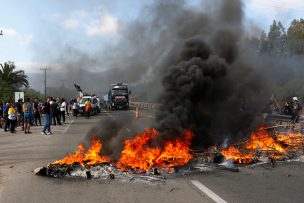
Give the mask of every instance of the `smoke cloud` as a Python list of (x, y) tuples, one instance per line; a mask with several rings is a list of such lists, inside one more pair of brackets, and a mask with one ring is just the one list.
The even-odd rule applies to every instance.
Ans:
[(243, 19), (242, 2), (239, 0), (231, 0), (229, 1), (217, 1), (217, 6), (212, 14), (207, 15), (203, 12), (191, 12), (196, 18), (187, 18), (188, 27), (200, 28), (199, 30), (183, 39), (183, 46), (175, 55), (174, 63), (163, 69), (168, 70), (163, 78), (162, 82), (164, 89), (161, 98), (163, 104), (157, 114), (157, 120), (160, 121), (158, 127), (161, 131), (169, 132), (171, 133), (163, 133), (162, 139), (171, 139), (176, 136), (182, 135), (181, 131), (186, 128), (193, 130), (196, 136), (193, 143), (195, 145), (200, 145), (210, 146), (210, 144), (219, 144), (227, 137), (232, 138), (239, 137), (253, 128), (253, 122), (258, 111), (259, 104), (266, 101), (256, 99), (265, 98), (264, 94), (268, 93), (264, 86), (262, 77), (258, 72), (254, 71), (251, 61), (245, 61), (239, 53), (242, 45), (243, 35), (243, 28), (242, 23)]
[[(182, 130), (188, 128), (192, 130), (196, 136), (193, 141), (193, 145), (208, 146), (215, 144), (221, 144), (225, 138), (238, 139), (256, 127), (256, 116), (272, 92), (271, 87), (283, 78), (288, 73), (290, 77), (298, 74), (298, 63), (294, 62), (289, 70), (285, 67), (291, 65), (290, 60), (283, 59), (275, 61), (271, 58), (258, 56), (247, 41), (247, 34), (244, 30), (244, 20), (243, 5), (241, 0), (224, 0), (202, 1), (202, 6), (195, 8), (188, 5), (183, 0), (173, 0), (163, 1), (159, 0), (144, 8), (137, 20), (129, 25), (118, 44), (89, 55), (69, 47), (64, 47), (59, 58), (54, 61), (66, 61), (60, 69), (69, 80), (70, 86), (74, 83), (81, 85), (83, 89), (98, 93), (107, 91), (109, 84), (116, 82), (124, 82), (129, 84), (134, 95), (163, 103), (156, 115), (156, 128), (163, 132), (161, 140), (173, 139), (180, 135)], [(112, 150), (116, 145), (120, 150), (125, 137), (114, 137), (125, 127), (117, 122), (109, 122), (103, 125), (105, 130), (95, 129), (95, 134), (100, 135), (107, 152), (114, 155), (118, 154)], [(291, 74), (290, 70), (294, 70)]]

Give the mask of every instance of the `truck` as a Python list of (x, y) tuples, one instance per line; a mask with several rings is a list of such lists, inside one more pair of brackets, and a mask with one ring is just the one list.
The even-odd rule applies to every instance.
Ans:
[(127, 84), (117, 83), (118, 84), (114, 84), (110, 85), (110, 88), (107, 95), (108, 96), (103, 97), (105, 109), (106, 108), (110, 110), (116, 110), (121, 109), (128, 110), (129, 108), (129, 96), (131, 93), (131, 91), (128, 91), (128, 86)]

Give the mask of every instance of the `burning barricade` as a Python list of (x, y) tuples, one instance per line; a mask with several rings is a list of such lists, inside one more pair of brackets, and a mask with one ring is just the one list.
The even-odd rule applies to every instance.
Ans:
[(233, 160), (233, 162), (240, 164), (247, 164), (256, 162), (263, 158), (268, 158), (276, 160), (280, 159), (281, 160), (295, 158), (295, 154), (297, 151), (299, 156), (303, 151), (304, 135), (300, 133), (290, 132), (284, 132), (286, 133), (279, 132), (271, 133), (265, 130), (266, 126), (262, 126), (256, 131), (251, 134), (249, 139), (239, 144), (234, 146), (230, 146), (225, 149), (221, 150), (221, 152), (227, 160)]
[(228, 170), (236, 172), (239, 171), (238, 166), (251, 164), (259, 162), (262, 163), (266, 159), (274, 165), (275, 160), (282, 160), (293, 159), (303, 154), (304, 138), (303, 134), (294, 132), (278, 133), (269, 132), (265, 126), (262, 126), (255, 131), (251, 133), (250, 138), (236, 145), (232, 145), (222, 149), (219, 147), (213, 146), (206, 152), (200, 154), (191, 149), (191, 141), (194, 134), (189, 130), (184, 131), (183, 139), (177, 138), (174, 140), (165, 141), (162, 146), (153, 146), (153, 142), (159, 137), (160, 133), (154, 129), (147, 129), (142, 133), (135, 136), (131, 139), (124, 142), (124, 147), (118, 160), (114, 161), (110, 160), (107, 156), (101, 156), (102, 142), (95, 137), (92, 138), (90, 147), (87, 151), (82, 145), (78, 145), (78, 150), (74, 153), (62, 159), (49, 164), (45, 167), (35, 169), (35, 174), (51, 177), (82, 177), (90, 179), (102, 179), (141, 180), (158, 181), (167, 175), (174, 174), (178, 169), (187, 166), (187, 170), (194, 171), (207, 171), (211, 168)]
[[(144, 132), (135, 136), (131, 139), (125, 141), (124, 148), (118, 161), (114, 162), (105, 156), (101, 156), (102, 145), (101, 141), (93, 137), (91, 143), (91, 147), (87, 150), (81, 145), (78, 146), (78, 150), (73, 154), (71, 154), (61, 160), (59, 160), (49, 164), (45, 167), (35, 169), (35, 174), (51, 177), (64, 177), (68, 176), (85, 177), (89, 179), (94, 178), (113, 179), (116, 177), (134, 179), (136, 174), (143, 174), (139, 177), (142, 179), (150, 179), (154, 180), (151, 175), (168, 174), (174, 173), (174, 168), (185, 165), (192, 159), (192, 155), (190, 153), (190, 146), (193, 135), (190, 130), (185, 130), (184, 139), (178, 139), (170, 141), (166, 141), (162, 147), (154, 147), (150, 144), (160, 135), (158, 131), (154, 129), (146, 129)], [(149, 175), (149, 177), (144, 175)]]

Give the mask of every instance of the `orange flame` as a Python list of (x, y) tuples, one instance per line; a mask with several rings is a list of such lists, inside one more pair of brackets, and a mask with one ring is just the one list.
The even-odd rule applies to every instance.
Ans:
[(251, 163), (253, 159), (253, 155), (251, 154), (245, 154), (240, 152), (236, 147), (232, 146), (228, 148), (221, 151), (221, 152), (223, 155), (227, 160), (231, 159), (235, 161), (237, 163)]
[(191, 160), (193, 155), (189, 154), (189, 146), (190, 146), (193, 135), (191, 131), (190, 130), (186, 130), (185, 135), (185, 139), (183, 140), (177, 139), (173, 141), (168, 141), (165, 143), (164, 148), (162, 152), (156, 161), (156, 164), (162, 166), (171, 166), (169, 167), (177, 166), (181, 166), (189, 162), (190, 158)]
[(91, 165), (102, 163), (109, 162), (109, 159), (107, 157), (101, 156), (99, 155), (100, 149), (101, 151), (102, 145), (101, 143), (94, 135), (91, 141), (91, 145), (90, 149), (86, 152), (85, 148), (81, 145), (78, 146), (78, 149), (75, 154), (71, 154), (63, 159), (54, 162), (51, 164), (56, 164), (63, 165), (65, 164), (70, 165), (74, 163), (84, 164)]
[(190, 145), (191, 140), (193, 136), (192, 132), (188, 129), (185, 133), (185, 139), (183, 140), (178, 139), (171, 141), (167, 141), (164, 145), (163, 149), (159, 148), (160, 147), (152, 148), (150, 142), (159, 137), (159, 132), (154, 129), (147, 129), (142, 133), (137, 135), (130, 140), (125, 141), (125, 145), (120, 158), (117, 163), (117, 167), (123, 170), (139, 169), (143, 172), (149, 170), (154, 166), (163, 166), (167, 167), (180, 166), (185, 164), (189, 162), (192, 157), (189, 153)]
[(254, 150), (258, 149), (263, 150), (275, 150), (279, 152), (284, 153), (285, 151), (281, 145), (276, 141), (271, 136), (267, 131), (263, 130), (259, 130), (257, 131), (252, 133), (250, 139), (250, 141), (246, 143), (245, 148), (249, 150)]
[(300, 133), (291, 133), (283, 134), (281, 133), (276, 135), (278, 141), (282, 143), (283, 143), (283, 145), (290, 149), (297, 149), (302, 146), (303, 146), (304, 142), (304, 135)]
[(255, 154), (257, 154), (264, 151), (267, 152), (268, 156), (274, 158), (282, 158), (284, 154), (286, 154), (289, 150), (296, 149), (300, 148), (304, 143), (304, 135), (299, 133), (295, 133), (277, 134), (273, 136), (268, 132), (263, 129), (267, 126), (261, 126), (258, 130), (252, 133), (249, 140), (245, 142), (237, 148), (233, 146), (228, 147), (228, 148), (221, 151), (221, 152), (226, 159), (231, 159), (237, 163), (249, 163), (253, 161)]
[[(192, 157), (189, 152), (190, 148), (191, 140), (193, 136), (192, 132), (189, 130), (185, 130), (185, 139), (178, 139), (171, 141), (166, 141), (163, 148), (157, 147), (152, 148), (151, 142), (156, 139), (159, 135), (158, 131), (154, 129), (145, 129), (144, 132), (135, 136), (131, 139), (125, 141), (124, 145), (125, 145), (120, 158), (116, 164), (118, 168), (127, 171), (131, 169), (137, 170), (139, 169), (144, 172), (151, 169), (154, 166), (169, 167), (180, 166), (185, 164), (189, 162)], [(81, 145), (78, 146), (78, 149), (75, 154), (71, 154), (63, 159), (54, 162), (51, 164), (58, 164), (62, 165), (65, 164), (70, 165), (76, 162), (82, 164), (93, 165), (110, 161), (109, 158), (99, 155), (100, 150), (102, 149), (102, 143), (93, 136), (90, 149), (86, 152), (85, 148)]]

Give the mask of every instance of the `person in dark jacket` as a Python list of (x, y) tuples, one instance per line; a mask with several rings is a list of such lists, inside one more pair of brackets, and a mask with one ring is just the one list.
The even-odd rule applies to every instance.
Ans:
[(36, 98), (35, 98), (33, 106), (34, 108), (34, 122), (37, 127), (38, 125), (38, 120), (39, 122), (40, 127), (41, 125), (41, 117), (39, 107), (38, 99)]
[(50, 127), (51, 121), (51, 107), (50, 103), (51, 99), (52, 98), (48, 97), (46, 102), (45, 102), (43, 106), (44, 118), (44, 127), (41, 133), (42, 134), (52, 134), (51, 129), (51, 125)]
[(53, 121), (53, 125), (55, 126), (58, 125), (56, 124), (61, 125), (60, 116), (58, 114), (60, 113), (58, 104), (55, 99), (53, 99), (53, 103), (51, 105), (52, 117)]
[(10, 107), (10, 103), (6, 103), (6, 105), (5, 105), (3, 110), (4, 118), (5, 126), (4, 127), (4, 131), (7, 132), (10, 124), (8, 118), (8, 112)]
[(0, 127), (2, 130), (2, 126), (4, 122), (3, 115), (3, 103), (4, 102), (0, 101)]
[(299, 122), (299, 118), (302, 111), (302, 107), (300, 103), (299, 102), (297, 97), (293, 97), (293, 100), (291, 106), (291, 122), (293, 123), (297, 123)]
[(22, 127), (22, 132), (24, 129), (24, 118), (23, 103), (23, 99), (18, 99), (18, 101), (15, 105), (17, 110), (17, 125)]

